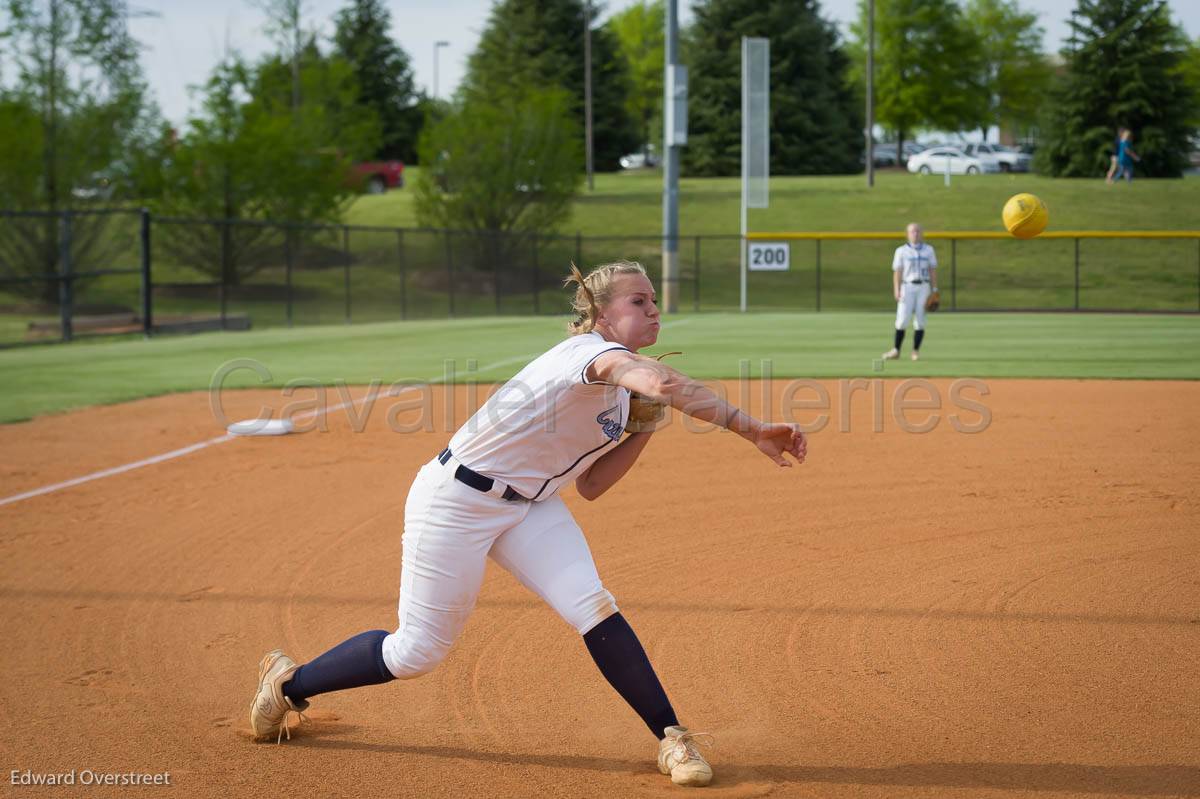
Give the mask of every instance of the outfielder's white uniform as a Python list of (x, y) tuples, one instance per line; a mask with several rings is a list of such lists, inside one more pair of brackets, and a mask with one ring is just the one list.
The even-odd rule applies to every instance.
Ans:
[[(618, 610), (615, 599), (602, 585), (583, 534), (557, 492), (619, 442), (628, 418), (629, 391), (619, 386), (587, 382), (586, 370), (605, 351), (624, 348), (594, 332), (572, 336), (537, 358), (494, 394), (452, 438), (448, 450), (421, 468), (406, 501), (398, 630), (382, 640), (383, 661), (396, 678), (413, 678), (429, 672), (446, 656), (474, 607), (489, 556), (542, 598), (582, 635)], [(494, 482), (486, 493), (455, 478), (460, 464)], [(506, 489), (526, 498), (506, 501)]]
[(923, 330), (925, 326), (925, 304), (931, 290), (931, 271), (937, 268), (937, 260), (933, 247), (923, 241), (918, 248), (906, 243), (896, 249), (892, 265), (893, 271), (901, 273), (901, 295), (897, 305), (896, 330), (906, 329), (909, 319), (915, 315), (914, 329)]

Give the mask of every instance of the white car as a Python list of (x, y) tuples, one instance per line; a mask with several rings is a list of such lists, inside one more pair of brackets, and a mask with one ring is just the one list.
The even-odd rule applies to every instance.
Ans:
[(997, 162), (983, 160), (969, 156), (956, 147), (935, 146), (908, 157), (907, 168), (909, 172), (924, 174), (944, 174), (947, 170), (948, 162), (950, 174), (974, 174), (1000, 172)]
[(643, 150), (623, 156), (619, 159), (619, 163), (622, 168), (629, 170), (655, 167), (659, 165), (659, 161), (654, 145), (647, 145)]
[(1028, 172), (1033, 158), (1029, 155), (999, 144), (977, 143), (969, 143), (963, 149), (966, 155), (978, 158), (982, 161), (994, 161), (1001, 172)]

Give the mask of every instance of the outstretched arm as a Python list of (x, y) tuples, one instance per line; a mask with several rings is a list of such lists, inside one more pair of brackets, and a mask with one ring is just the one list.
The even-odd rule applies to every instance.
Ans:
[(799, 464), (805, 460), (807, 442), (798, 425), (765, 423), (751, 416), (729, 403), (709, 388), (661, 362), (621, 350), (613, 350), (600, 355), (589, 368), (589, 379), (624, 387), (700, 420), (731, 430), (754, 445), (765, 455), (781, 466), (793, 465), (784, 455), (789, 453)]

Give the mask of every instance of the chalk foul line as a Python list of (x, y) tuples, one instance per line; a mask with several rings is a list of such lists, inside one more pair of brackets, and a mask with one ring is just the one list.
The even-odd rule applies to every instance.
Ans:
[[(226, 433), (222, 435), (140, 460), (102, 470), (0, 499), (0, 507), (45, 495), (97, 480), (103, 479), (186, 456), (204, 449), (231, 441), (241, 437)], [(368, 401), (373, 402), (379, 398), (378, 387), (372, 386), (363, 397), (295, 415), (292, 419), (305, 420)], [(492, 369), (536, 358), (541, 353), (534, 353), (506, 358), (478, 368), (477, 372), (482, 373)], [(665, 323), (664, 328), (685, 324), (692, 319), (684, 319)], [(425, 380), (424, 384), (432, 385), (441, 382), (442, 375)], [(386, 396), (395, 397), (417, 388), (410, 385), (402, 391)]]

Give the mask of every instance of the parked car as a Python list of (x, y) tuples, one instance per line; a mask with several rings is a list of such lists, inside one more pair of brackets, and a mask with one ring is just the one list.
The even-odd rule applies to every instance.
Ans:
[(631, 170), (634, 169), (655, 167), (659, 165), (660, 161), (654, 145), (648, 145), (640, 151), (623, 156), (619, 159), (619, 163), (622, 168)]
[(874, 145), (874, 162), (877, 167), (895, 166), (926, 148), (921, 145), (911, 141), (905, 141), (903, 149), (903, 159), (897, 159), (897, 142), (881, 142)]
[(915, 154), (908, 159), (907, 168), (909, 172), (925, 174), (945, 173), (948, 162), (950, 174), (978, 174), (988, 172), (999, 172), (999, 165), (993, 161), (986, 162), (967, 155), (957, 148), (942, 146), (927, 149)]
[[(873, 148), (873, 159), (874, 166), (878, 168), (885, 167), (893, 167), (897, 165), (897, 152), (895, 143), (876, 143)], [(865, 154), (863, 158), (865, 163)]]
[(115, 183), (109, 175), (98, 171), (88, 176), (78, 185), (71, 189), (71, 193), (74, 199), (88, 201), (106, 201), (112, 199), (115, 189)]
[(1012, 148), (997, 144), (979, 143), (970, 143), (963, 148), (964, 154), (985, 161), (995, 161), (1000, 172), (1026, 172), (1030, 171), (1032, 156), (1017, 151)]
[(352, 174), (355, 185), (360, 186), (367, 194), (381, 194), (392, 188), (404, 188), (404, 163), (399, 161), (383, 161), (381, 162), (364, 162), (356, 164), (352, 167)]

